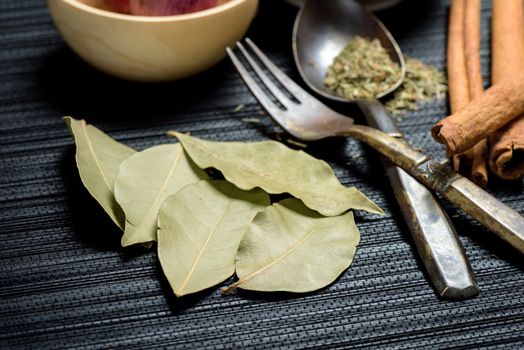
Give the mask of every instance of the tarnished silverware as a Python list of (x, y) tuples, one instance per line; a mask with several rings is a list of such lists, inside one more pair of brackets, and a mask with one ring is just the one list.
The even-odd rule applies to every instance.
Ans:
[[(307, 85), (318, 94), (325, 98), (346, 103), (358, 103), (369, 125), (397, 138), (401, 138), (402, 134), (378, 99), (392, 92), (401, 85), (405, 72), (405, 62), (399, 46), (384, 25), (357, 2), (346, 0), (332, 0), (325, 2), (314, 0), (305, 0), (295, 20), (292, 44), (295, 61), (300, 74)], [(478, 295), (478, 287), (470, 265), (451, 221), (434, 196), (414, 178), (382, 156), (382, 161), (408, 228), (430, 279), (438, 294), (442, 297), (452, 299), (463, 299)], [(349, 40), (357, 35), (362, 37), (377, 38), (387, 50), (392, 60), (400, 66), (401, 74), (397, 82), (371, 100), (352, 101), (339, 96), (327, 88), (324, 83), (325, 76), (336, 55), (343, 50)]]
[[(427, 187), (438, 193), (477, 220), (520, 252), (524, 254), (524, 218), (520, 214), (451, 169), (447, 163), (434, 161), (427, 155), (413, 148), (403, 140), (391, 136), (374, 128), (354, 124), (352, 119), (332, 110), (304, 90), (281, 71), (248, 39), (247, 43), (258, 59), (286, 91), (277, 86), (249, 53), (242, 44), (236, 43), (247, 63), (247, 67), (230, 47), (227, 52), (246, 85), (255, 97), (277, 123), (293, 136), (306, 141), (311, 141), (336, 136), (346, 136), (353, 137), (367, 144), (405, 170)], [(263, 88), (251, 75), (248, 66), (266, 88)], [(291, 99), (288, 94), (293, 95)]]

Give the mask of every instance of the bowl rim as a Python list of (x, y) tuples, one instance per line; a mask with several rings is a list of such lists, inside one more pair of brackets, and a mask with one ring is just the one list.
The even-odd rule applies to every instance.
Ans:
[(84, 3), (78, 0), (58, 0), (68, 4), (71, 6), (83, 11), (89, 12), (92, 14), (105, 17), (133, 22), (165, 22), (182, 21), (205, 17), (224, 12), (242, 3), (249, 1), (250, 0), (230, 0), (224, 3), (211, 8), (186, 14), (182, 14), (165, 16), (145, 16), (124, 14), (97, 8)]

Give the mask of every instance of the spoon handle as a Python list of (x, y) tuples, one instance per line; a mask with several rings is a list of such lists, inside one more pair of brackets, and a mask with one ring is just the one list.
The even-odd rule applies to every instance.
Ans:
[[(463, 299), (475, 296), (479, 290), (470, 265), (450, 219), (430, 191), (403, 170), (396, 166), (390, 161), (382, 156), (382, 161), (404, 218), (423, 263), (437, 292), (441, 297), (451, 299)], [(394, 137), (401, 138), (402, 134), (379, 101), (366, 101), (358, 103), (365, 116), (368, 124)]]

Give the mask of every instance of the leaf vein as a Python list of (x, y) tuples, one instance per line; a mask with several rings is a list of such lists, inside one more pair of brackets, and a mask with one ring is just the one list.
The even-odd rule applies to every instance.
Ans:
[(281, 261), (303, 244), (312, 236), (319, 227), (322, 221), (319, 221), (303, 239), (298, 242), (294, 246), (290, 248), (277, 258), (266, 265), (262, 267), (248, 275), (240, 279), (236, 282), (231, 285), (224, 290), (224, 293), (227, 294), (238, 287), (240, 285), (262, 273), (276, 264)]
[(278, 185), (286, 187), (290, 186), (289, 182), (275, 180), (269, 176), (264, 173), (257, 172), (246, 166), (245, 165), (233, 162), (215, 153), (208, 150), (207, 148), (203, 147), (189, 138), (184, 141), (191, 143), (195, 147), (207, 154), (213, 157), (231, 165), (233, 167), (241, 168), (242, 169), (256, 177), (262, 177), (271, 182)]
[(179, 292), (183, 292), (189, 281), (191, 277), (194, 273), (198, 264), (198, 263), (206, 250), (208, 245), (217, 229), (219, 224), (222, 220), (229, 209), (230, 206), (233, 201), (229, 201), (227, 205), (215, 223), (206, 240), (200, 250), (192, 265), (192, 266), (185, 279), (179, 288)]
[[(193, 146), (197, 148), (204, 153), (208, 155), (232, 166), (244, 170), (249, 173), (254, 177), (258, 176), (263, 178), (272, 183), (285, 188), (295, 188), (294, 193), (295, 197), (301, 198), (305, 201), (309, 202), (308, 197), (311, 197), (324, 200), (325, 202), (332, 200), (333, 197), (322, 193), (317, 191), (313, 191), (305, 189), (298, 189), (292, 185), (295, 182), (278, 181), (264, 173), (255, 171), (248, 167), (242, 164), (236, 163), (231, 161), (226, 158), (222, 157), (218, 154), (211, 151), (194, 141), (190, 138), (188, 138), (183, 141), (189, 143)], [(347, 191), (347, 187), (339, 183), (338, 182), (337, 187), (342, 187), (342, 190)], [(262, 186), (258, 186), (269, 192), (272, 192)], [(336, 178), (336, 176), (333, 172), (332, 176)], [(174, 132), (176, 137), (178, 133)]]
[(154, 200), (145, 215), (141, 218), (140, 222), (135, 227), (139, 227), (142, 223), (145, 218), (149, 216), (150, 212), (152, 211), (155, 206), (156, 203), (159, 199), (161, 195), (164, 191), (178, 164), (182, 153), (182, 148), (178, 148), (178, 152), (170, 169), (160, 189), (156, 195)]
[(104, 172), (101, 164), (95, 152), (87, 130), (87, 123), (83, 120), (80, 121), (82, 128), (82, 130), (86, 139), (90, 152), (92, 156), (103, 179), (105, 184), (110, 191), (110, 192), (114, 192), (108, 181)]

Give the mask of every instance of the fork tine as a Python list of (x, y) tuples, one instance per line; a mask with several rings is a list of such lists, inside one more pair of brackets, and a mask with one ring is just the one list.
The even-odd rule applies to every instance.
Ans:
[(279, 87), (272, 82), (270, 77), (266, 74), (260, 66), (253, 58), (239, 41), (236, 44), (248, 62), (261, 80), (267, 88), (276, 98), (282, 105), (288, 109), (290, 103), (294, 103), (290, 98), (283, 93)]
[(316, 99), (308, 93), (301, 87), (280, 70), (276, 65), (272, 63), (270, 59), (247, 37), (245, 40), (249, 46), (260, 60), (282, 85), (291, 92), (294, 97), (301, 102), (312, 101), (316, 101)]
[(226, 51), (231, 60), (245, 83), (254, 96), (270, 115), (275, 116), (281, 111), (267, 95), (258, 85), (245, 68), (231, 48), (227, 47)]

